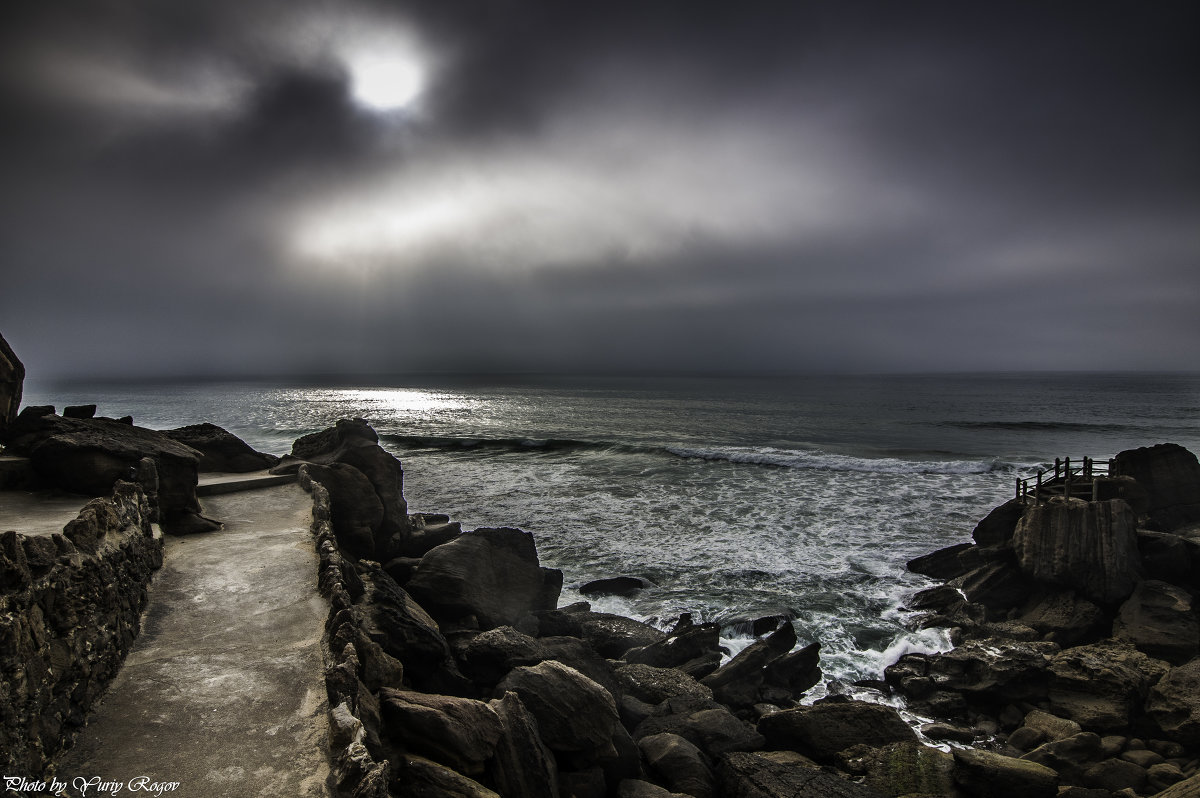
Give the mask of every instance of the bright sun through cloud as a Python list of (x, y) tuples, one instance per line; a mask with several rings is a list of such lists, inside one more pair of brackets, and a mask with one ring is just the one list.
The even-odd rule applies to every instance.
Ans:
[(355, 101), (368, 108), (379, 111), (391, 111), (406, 107), (417, 97), (422, 88), (422, 72), (417, 64), (403, 55), (386, 55), (373, 53), (351, 58), (348, 65), (351, 73), (351, 90)]

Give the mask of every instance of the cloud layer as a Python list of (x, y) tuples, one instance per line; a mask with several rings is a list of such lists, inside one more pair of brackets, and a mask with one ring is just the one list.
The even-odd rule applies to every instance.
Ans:
[[(1195, 106), (1198, 14), (1190, 4), (1011, 4), (985, 9), (949, 3), (761, 4), (633, 4), (284, 2), (128, 3), (101, 1), (8, 8), (0, 48), (1, 145), (0, 328), (37, 373), (258, 374), (424, 371), (721, 371), (1083, 369), (1195, 369), (1200, 336), (1193, 299), (1200, 294), (1200, 113)], [(418, 91), (409, 104), (388, 110), (363, 95), (372, 68), (385, 60), (411, 66)]]

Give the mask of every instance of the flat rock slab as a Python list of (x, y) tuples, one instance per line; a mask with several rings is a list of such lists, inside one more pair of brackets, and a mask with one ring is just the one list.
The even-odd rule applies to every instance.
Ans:
[(316, 591), (317, 558), (309, 531), (311, 501), (295, 484), (206, 498), (204, 512), (226, 524), (222, 532), (166, 539), (163, 567), (154, 580), (142, 631), (123, 667), (73, 747), (56, 765), (57, 779), (73, 786), (76, 779), (98, 778), (125, 784), (142, 775), (152, 783), (178, 783), (166, 796), (252, 795), (300, 798), (329, 796), (328, 732), (320, 639), (329, 604)]

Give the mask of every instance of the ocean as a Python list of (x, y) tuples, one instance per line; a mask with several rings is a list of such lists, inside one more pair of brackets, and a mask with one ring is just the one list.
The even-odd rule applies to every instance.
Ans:
[(950, 646), (942, 630), (914, 630), (903, 604), (930, 581), (905, 571), (906, 560), (967, 539), (979, 518), (1014, 494), (1014, 482), (1061, 457), (1106, 459), (1124, 449), (1172, 441), (1200, 453), (1200, 374), (1004, 374), (996, 375), (838, 376), (771, 378), (525, 378), (470, 380), (443, 377), (365, 380), (355, 385), (216, 383), (27, 385), (25, 404), (98, 404), (101, 415), (132, 415), (140, 426), (167, 428), (206, 421), (221, 425), (260, 450), (284, 455), (294, 439), (348, 417), (364, 417), (379, 431), (382, 445), (402, 460), (410, 511), (446, 513), (467, 528), (511, 525), (534, 533), (542, 563), (565, 571), (563, 604), (582, 599), (577, 587), (593, 579), (621, 575), (643, 576), (654, 585), (629, 598), (593, 598), (593, 607), (669, 626), (682, 612), (720, 624), (731, 653), (749, 644), (748, 621), (780, 613), (792, 619), (801, 642), (820, 641), (826, 682), (811, 697), (881, 676), (883, 668), (907, 651), (940, 651)]

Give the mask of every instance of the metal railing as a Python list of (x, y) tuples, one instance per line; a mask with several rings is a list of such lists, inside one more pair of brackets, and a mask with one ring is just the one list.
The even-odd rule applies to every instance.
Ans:
[(1072, 497), (1095, 501), (1098, 494), (1098, 484), (1101, 478), (1112, 474), (1113, 464), (1112, 460), (1098, 462), (1089, 457), (1083, 457), (1080, 465), (1073, 465), (1070, 457), (1064, 459), (1056, 458), (1053, 470), (1039, 469), (1035, 477), (1016, 478), (1016, 498), (1027, 502), (1031, 500), (1036, 503), (1055, 496), (1071, 498)]

